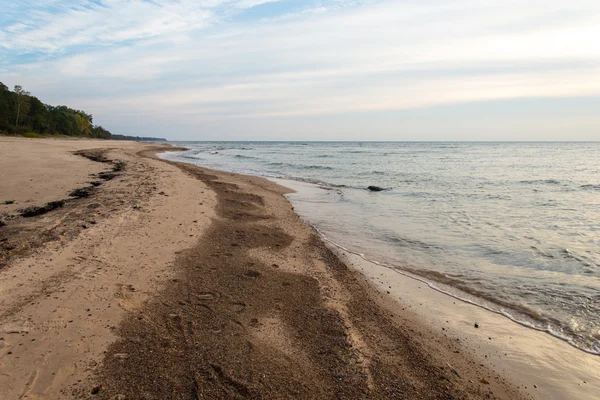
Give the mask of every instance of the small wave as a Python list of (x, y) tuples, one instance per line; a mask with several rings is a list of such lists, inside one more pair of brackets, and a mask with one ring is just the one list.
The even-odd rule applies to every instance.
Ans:
[(300, 177), (288, 175), (279, 175), (277, 176), (272, 176), (280, 179), (284, 179), (307, 183), (317, 186), (322, 189), (328, 190), (343, 189), (348, 189), (365, 190), (365, 187), (354, 186), (343, 184), (337, 184), (324, 181), (317, 179)]
[(512, 200), (512, 197), (507, 195), (495, 194), (485, 194), (487, 195), (483, 196), (485, 199), (492, 200)]
[(568, 249), (561, 249), (559, 252), (564, 259), (568, 259), (577, 261), (578, 262), (585, 267), (592, 265), (587, 261), (589, 258), (583, 255), (578, 254)]
[(557, 207), (559, 204), (555, 202), (551, 201), (547, 202), (537, 202), (536, 205), (540, 207)]
[(315, 170), (332, 170), (335, 168), (328, 166), (310, 165), (306, 166), (300, 166), (298, 167), (302, 169)]
[(311, 165), (301, 165), (282, 162), (271, 162), (271, 163), (266, 164), (270, 166), (281, 167), (286, 167), (295, 169), (314, 170), (333, 170), (334, 168), (329, 166)]
[(580, 188), (586, 190), (600, 190), (600, 184), (588, 184), (584, 185), (581, 185)]
[(402, 195), (404, 196), (409, 197), (422, 198), (432, 197), (431, 193), (425, 192), (409, 192), (411, 193), (406, 193)]
[(386, 175), (386, 172), (382, 171), (374, 170), (376, 171), (363, 171), (358, 173), (357, 175), (361, 176), (378, 175)]
[(415, 247), (423, 249), (434, 249), (440, 250), (444, 249), (440, 246), (431, 244), (418, 240), (414, 239), (410, 239), (402, 237), (397, 234), (389, 232), (390, 233), (385, 234), (383, 238), (386, 241), (398, 245), (405, 247)]
[(242, 155), (238, 155), (240, 154), (236, 155), (235, 154), (234, 158), (243, 159), (260, 159), (257, 157)]
[(331, 158), (335, 157), (334, 155), (322, 154), (323, 155), (319, 155), (313, 156), (316, 158)]
[(543, 251), (537, 247), (535, 246), (530, 246), (537, 254), (543, 257), (548, 258), (554, 259), (556, 257), (553, 255)]
[(323, 181), (317, 179), (297, 177), (293, 176), (283, 176), (280, 178), (287, 179), (312, 184), (324, 189), (329, 189), (352, 188), (357, 188), (355, 187), (348, 186), (344, 184), (335, 184)]
[(523, 180), (518, 182), (518, 183), (523, 184), (538, 184), (557, 185), (561, 185), (561, 182), (557, 180), (553, 179), (546, 179), (544, 180)]

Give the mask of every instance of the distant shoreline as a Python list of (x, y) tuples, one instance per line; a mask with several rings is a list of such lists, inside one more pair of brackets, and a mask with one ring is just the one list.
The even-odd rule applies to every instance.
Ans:
[(28, 132), (20, 134), (12, 134), (0, 132), (0, 137), (20, 137), (32, 139), (53, 139), (96, 140), (124, 140), (146, 142), (167, 142), (167, 139), (163, 138), (145, 137), (133, 136), (121, 135), (117, 135), (113, 134), (110, 138), (94, 138), (78, 136), (71, 136), (59, 134), (40, 134), (33, 132)]

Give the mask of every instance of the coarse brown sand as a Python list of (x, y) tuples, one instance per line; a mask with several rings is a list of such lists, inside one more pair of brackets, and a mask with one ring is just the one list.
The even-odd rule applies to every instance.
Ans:
[[(87, 149), (86, 154), (67, 158), (92, 169), (78, 175), (70, 186), (83, 184), (89, 173), (97, 174), (122, 161), (118, 176), (95, 187), (88, 197), (73, 199), (62, 207), (39, 216), (27, 218), (16, 215), (17, 207), (5, 211), (6, 226), (0, 229), (0, 240), (11, 243), (13, 234), (25, 241), (24, 224), (33, 224), (29, 234), (35, 236), (45, 229), (56, 233), (16, 252), (9, 244), (0, 278), (0, 390), (2, 398), (209, 399), (232, 398), (311, 398), (441, 399), (524, 398), (512, 385), (475, 362), (457, 343), (431, 330), (407, 313), (387, 306), (388, 299), (370, 286), (366, 279), (343, 264), (299, 218), (283, 195), (286, 189), (264, 179), (207, 170), (193, 166), (157, 160), (152, 154), (162, 148), (139, 144), (90, 141), (59, 142), (39, 140), (31, 144), (54, 147), (56, 153)], [(72, 187), (65, 187), (40, 203), (62, 198)], [(19, 141), (6, 143), (1, 141), (3, 151)], [(107, 162), (91, 161), (96, 156), (107, 158)], [(111, 150), (89, 151), (103, 147)]]

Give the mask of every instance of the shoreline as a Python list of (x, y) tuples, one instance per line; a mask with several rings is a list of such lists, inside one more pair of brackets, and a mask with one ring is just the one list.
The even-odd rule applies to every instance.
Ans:
[[(546, 399), (568, 399), (572, 398), (592, 400), (596, 398), (596, 388), (600, 387), (600, 360), (598, 356), (587, 353), (552, 335), (524, 326), (501, 315), (490, 311), (477, 305), (462, 301), (430, 287), (419, 279), (407, 275), (390, 268), (378, 265), (352, 253), (331, 245), (333, 251), (346, 263), (369, 278), (378, 287), (379, 291), (393, 297), (393, 304), (405, 306), (423, 323), (431, 329), (442, 329), (444, 336), (460, 342), (462, 348), (470, 353), (481, 364), (506, 377), (533, 398)], [(478, 327), (474, 328), (473, 323), (477, 323)]]
[[(333, 241), (313, 226), (315, 230), (341, 260), (359, 273), (368, 277), (373, 285), (385, 296), (392, 298), (392, 308), (409, 306), (416, 318), (433, 330), (442, 330), (444, 335), (458, 341), (473, 354), (479, 362), (494, 370), (502, 370), (502, 375), (510, 377), (510, 381), (516, 383), (532, 398), (549, 399), (566, 399), (573, 398), (594, 400), (596, 391), (600, 389), (600, 357), (548, 332), (528, 326), (486, 307), (446, 292), (425, 278), (369, 259)], [(318, 187), (313, 184), (276, 178), (274, 181), (300, 192), (307, 185), (313, 188)], [(309, 218), (302, 217), (306, 223), (312, 226)], [(475, 321), (480, 326), (474, 330)]]
[[(301, 217), (313, 229), (335, 254), (349, 266), (359, 273), (369, 277), (374, 287), (384, 295), (390, 296), (388, 284), (407, 285), (414, 287), (409, 296), (398, 296), (398, 300), (393, 300), (397, 307), (403, 307), (406, 300), (414, 305), (414, 315), (431, 329), (439, 330), (441, 325), (449, 319), (458, 317), (461, 323), (443, 327), (444, 336), (449, 336), (464, 343), (472, 342), (468, 347), (479, 361), (492, 369), (503, 369), (502, 375), (510, 376), (510, 381), (515, 382), (532, 398), (557, 399), (575, 398), (595, 400), (595, 388), (600, 389), (600, 357), (546, 331), (529, 326), (479, 304), (461, 298), (436, 287), (424, 278), (411, 275), (363, 257), (330, 240), (308, 221)], [(305, 184), (313, 188), (319, 188), (316, 184), (279, 178), (261, 177), (298, 192)], [(420, 309), (424, 302), (431, 302), (432, 298), (443, 304), (444, 314), (431, 307)], [(431, 291), (436, 293), (432, 296), (425, 291), (413, 290), (421, 284)], [(487, 325), (486, 329), (473, 329), (474, 321), (481, 325), (482, 321)], [(390, 275), (386, 281), (381, 281), (381, 275)], [(475, 308), (480, 312), (473, 312), (470, 308)], [(456, 308), (456, 302), (462, 303)]]
[[(517, 301), (509, 302), (490, 295), (483, 290), (470, 287), (462, 282), (450, 279), (440, 279), (440, 274), (436, 275), (436, 271), (428, 271), (425, 264), (414, 264), (420, 267), (407, 267), (402, 261), (396, 262), (374, 257), (374, 252), (367, 261), (401, 271), (410, 277), (422, 280), (433, 289), (441, 292), (460, 301), (469, 303), (485, 309), (490, 312), (502, 315), (509, 320), (525, 327), (545, 333), (561, 340), (581, 351), (596, 356), (600, 356), (600, 349), (590, 336), (584, 337), (577, 334), (570, 325), (562, 321), (556, 320), (550, 315), (539, 316), (534, 309), (519, 305)], [(305, 203), (310, 207), (310, 199), (314, 198), (316, 192), (326, 190), (333, 190), (337, 188), (318, 179), (286, 178), (270, 173), (248, 172), (255, 176), (259, 176), (277, 183), (293, 188), (296, 193), (303, 193), (295, 199), (295, 193), (289, 195), (288, 199), (297, 207), (297, 211), (303, 212), (303, 218), (323, 236), (319, 227), (313, 224), (310, 213), (316, 209), (306, 208)], [(338, 242), (346, 244), (341, 245), (335, 244), (352, 250), (352, 246), (348, 247), (352, 240), (341, 241), (342, 237), (337, 237)], [(245, 174), (239, 167), (230, 169), (223, 168), (222, 171)], [(198, 165), (191, 161), (183, 160), (191, 157), (184, 156), (180, 159), (175, 158), (172, 160)], [(365, 188), (351, 186), (346, 188), (361, 190)], [(425, 272), (429, 272), (429, 275), (422, 271), (423, 266)], [(167, 155), (165, 159), (170, 159)], [(332, 235), (336, 232), (332, 231)]]
[[(294, 212), (281, 187), (262, 178), (209, 170), (187, 164), (169, 162), (142, 155), (157, 148), (149, 145), (76, 141), (74, 147), (114, 147), (104, 150), (109, 157), (125, 160), (125, 168), (120, 177), (102, 185), (91, 197), (70, 203), (68, 209), (55, 211), (26, 222), (61, 226), (54, 212), (85, 220), (93, 213), (95, 221), (84, 229), (49, 242), (13, 260), (0, 273), (3, 279), (0, 288), (0, 371), (3, 396), (102, 398), (124, 395), (128, 398), (192, 398), (204, 395), (214, 398), (271, 396), (305, 398), (352, 398), (358, 395), (369, 398), (483, 398), (529, 398), (497, 372), (478, 364), (459, 344), (423, 324), (409, 311), (391, 311), (381, 305), (390, 299), (375, 289), (371, 281), (344, 264)], [(64, 142), (56, 141), (55, 153), (66, 153)], [(43, 141), (35, 142), (50, 151)]]
[[(533, 398), (552, 399), (595, 399), (595, 388), (600, 388), (600, 357), (575, 346), (568, 341), (544, 331), (525, 325), (502, 314), (438, 288), (425, 278), (369, 259), (333, 241), (313, 226), (315, 230), (333, 252), (349, 266), (370, 279), (372, 284), (384, 295), (392, 298), (392, 308), (409, 306), (416, 317), (431, 329), (436, 330), (442, 329), (444, 335), (461, 342), (480, 362), (493, 369), (503, 369), (502, 374), (508, 376)], [(297, 193), (307, 185), (315, 189), (313, 184), (282, 179), (272, 179), (276, 182), (294, 188)], [(312, 225), (308, 218), (302, 217), (308, 225)], [(476, 321), (480, 329), (473, 329)], [(397, 288), (409, 288), (405, 292)]]

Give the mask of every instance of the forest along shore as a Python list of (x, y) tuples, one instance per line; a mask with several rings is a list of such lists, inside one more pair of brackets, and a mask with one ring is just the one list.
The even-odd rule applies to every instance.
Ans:
[[(287, 189), (260, 178), (207, 170), (194, 166), (157, 160), (153, 154), (166, 148), (125, 142), (0, 139), (0, 153), (13, 156), (0, 158), (0, 172), (0, 200), (2, 217), (5, 225), (0, 230), (4, 258), (0, 275), (0, 394), (4, 398), (190, 398), (401, 398), (470, 399), (493, 398), (515, 399), (524, 398), (508, 381), (470, 359), (458, 344), (429, 329), (400, 307), (393, 315), (383, 305), (388, 299), (370, 286), (366, 278), (348, 269), (295, 213), (283, 194)], [(53, 190), (43, 187), (48, 170), (70, 179), (68, 186)], [(43, 208), (53, 201), (64, 201), (62, 205), (30, 218), (22, 215), (23, 206)], [(67, 196), (83, 186), (88, 188), (86, 196)], [(117, 174), (95, 186), (101, 173)], [(39, 163), (38, 168), (18, 169), (27, 162)]]

